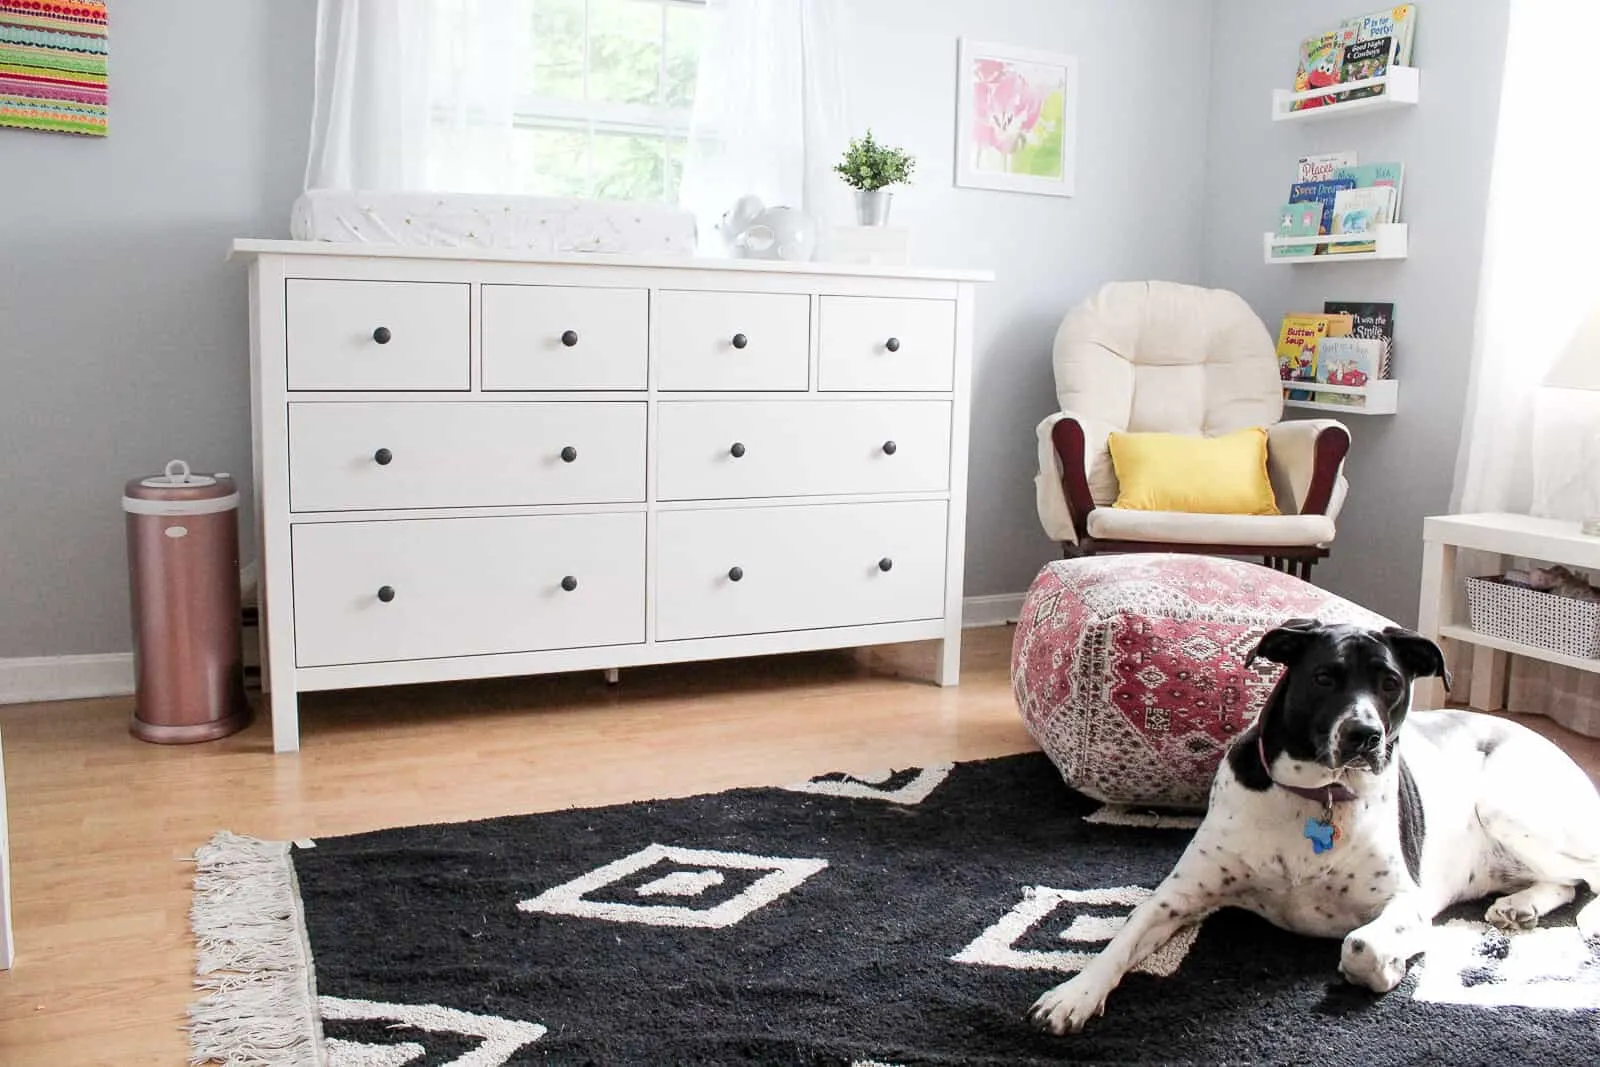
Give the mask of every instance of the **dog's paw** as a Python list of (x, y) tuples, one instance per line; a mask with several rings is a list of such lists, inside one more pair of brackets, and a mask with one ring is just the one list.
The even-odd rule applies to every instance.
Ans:
[(1082, 1031), (1090, 1019), (1103, 1014), (1107, 991), (1081, 975), (1051, 989), (1035, 1002), (1028, 1014), (1028, 1019), (1034, 1026), (1058, 1036)]
[(1380, 995), (1393, 990), (1405, 977), (1408, 960), (1366, 936), (1358, 936), (1361, 930), (1346, 937), (1342, 946), (1339, 970), (1342, 976), (1351, 983), (1364, 986)]
[(1496, 900), (1486, 909), (1485, 920), (1492, 925), (1504, 931), (1530, 930), (1538, 926), (1540, 913), (1522, 894), (1513, 894)]

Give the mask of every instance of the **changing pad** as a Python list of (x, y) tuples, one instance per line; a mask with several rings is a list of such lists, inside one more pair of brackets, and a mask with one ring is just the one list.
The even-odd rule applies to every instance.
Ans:
[(296, 240), (512, 250), (545, 253), (578, 252), (693, 255), (697, 241), (693, 213), (660, 203), (476, 194), (311, 190), (297, 199), (292, 210), (291, 235)]

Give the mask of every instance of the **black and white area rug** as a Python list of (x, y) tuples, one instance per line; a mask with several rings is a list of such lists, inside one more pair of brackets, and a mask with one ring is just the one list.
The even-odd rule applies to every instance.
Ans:
[(1048, 1038), (1024, 1024), (1027, 1006), (1096, 953), (1177, 858), (1196, 820), (1107, 809), (1068, 790), (1041, 754), (972, 763), (860, 775), (828, 775), (796, 786), (380, 832), (291, 845), (220, 835), (199, 854), (194, 914), (202, 985), (214, 991), (191, 1011), (194, 1054), (240, 1062), (376, 1067), (523, 1064), (921, 1064), (1190, 1063), (1589, 1064), (1600, 1062), (1600, 951), (1578, 937), (1569, 905), (1536, 931), (1506, 936), (1481, 923), (1482, 904), (1445, 920), (1401, 987), (1380, 999), (1337, 978), (1338, 942), (1290, 936), (1243, 912), (1225, 911), (1169, 944), (1111, 994), (1106, 1014), (1079, 1037)]

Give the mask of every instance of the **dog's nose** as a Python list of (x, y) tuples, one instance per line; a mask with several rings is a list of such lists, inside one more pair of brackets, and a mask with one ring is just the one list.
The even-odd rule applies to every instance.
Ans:
[(1366, 721), (1347, 722), (1342, 729), (1346, 751), (1364, 753), (1372, 753), (1377, 751), (1382, 743), (1382, 730)]

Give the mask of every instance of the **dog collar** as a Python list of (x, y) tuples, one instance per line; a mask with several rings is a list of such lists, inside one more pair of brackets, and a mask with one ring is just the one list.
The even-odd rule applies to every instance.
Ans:
[(1311, 788), (1289, 785), (1278, 781), (1272, 777), (1264, 746), (1264, 731), (1258, 731), (1258, 753), (1262, 767), (1273, 784), (1303, 798), (1322, 804), (1325, 810), (1331, 810), (1332, 804), (1346, 802), (1357, 799), (1357, 794), (1341, 783), (1331, 783), (1325, 787)]

